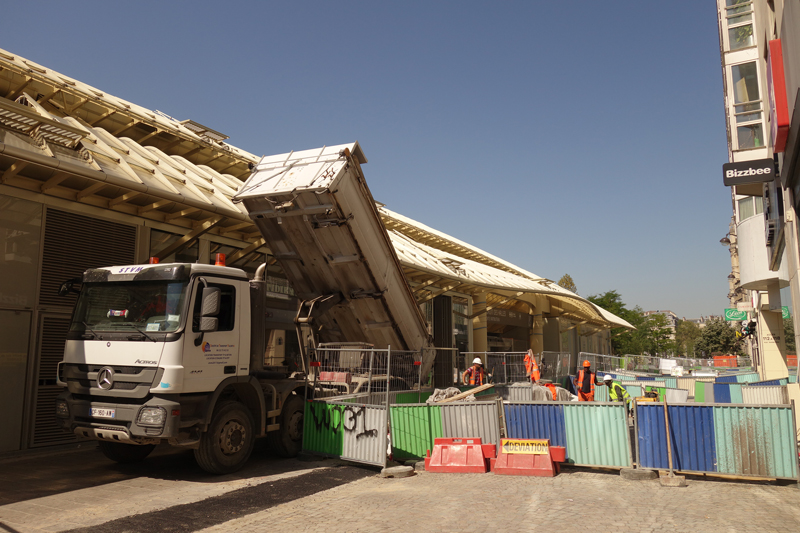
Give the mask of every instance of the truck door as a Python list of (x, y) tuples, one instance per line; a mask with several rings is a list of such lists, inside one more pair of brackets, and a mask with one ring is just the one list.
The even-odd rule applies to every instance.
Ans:
[(237, 294), (236, 285), (228, 280), (217, 280), (206, 276), (205, 280), (209, 287), (218, 287), (221, 291), (221, 298), (217, 330), (210, 332), (199, 332), (198, 327), (201, 310), (201, 297), (204, 284), (198, 280), (194, 283), (190, 304), (190, 319), (187, 323), (184, 341), (184, 392), (200, 392), (213, 391), (220, 382), (226, 378), (236, 375), (240, 348), (240, 329), (238, 325), (241, 320), (240, 302), (243, 295)]

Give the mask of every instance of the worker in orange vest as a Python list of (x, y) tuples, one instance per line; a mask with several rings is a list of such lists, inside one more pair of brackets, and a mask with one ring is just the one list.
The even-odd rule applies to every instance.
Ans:
[(539, 368), (534, 355), (530, 348), (526, 353), (524, 360), (525, 363), (526, 373), (534, 383), (540, 380), (540, 373)]
[(482, 366), (482, 362), (480, 357), (474, 358), (472, 366), (466, 369), (462, 376), (463, 384), (474, 385), (482, 385), (487, 381), (485, 369)]
[(579, 401), (594, 401), (595, 386), (596, 376), (594, 372), (591, 372), (591, 363), (586, 359), (583, 363), (583, 369), (579, 371), (574, 381), (575, 389), (578, 393)]

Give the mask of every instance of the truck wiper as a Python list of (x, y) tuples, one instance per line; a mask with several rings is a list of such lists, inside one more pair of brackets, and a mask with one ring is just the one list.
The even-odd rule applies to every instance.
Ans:
[(120, 324), (133, 327), (137, 332), (141, 333), (144, 337), (153, 342), (158, 342), (155, 338), (151, 337), (143, 330), (138, 327), (133, 323), (129, 322), (125, 322)]
[(97, 338), (100, 339), (102, 339), (99, 334), (92, 329), (85, 321), (82, 321), (82, 323), (85, 327), (87, 329)]

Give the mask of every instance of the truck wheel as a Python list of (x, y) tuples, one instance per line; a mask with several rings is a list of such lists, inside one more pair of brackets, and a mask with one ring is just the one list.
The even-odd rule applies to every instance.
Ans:
[(303, 427), (304, 419), (304, 411), (305, 405), (302, 397), (295, 395), (291, 395), (285, 404), (279, 417), (280, 430), (268, 433), (268, 440), (271, 448), (278, 456), (286, 458), (296, 457), (302, 448)]
[(106, 457), (113, 461), (124, 464), (135, 463), (143, 460), (155, 449), (155, 445), (135, 445), (105, 441), (99, 441), (98, 443), (101, 451)]
[(201, 435), (199, 446), (194, 452), (195, 458), (199, 466), (207, 472), (214, 474), (225, 474), (237, 471), (244, 465), (250, 456), (253, 449), (254, 441), (253, 422), (249, 411), (241, 404), (237, 402), (226, 402), (216, 407), (210, 424), (207, 431)]

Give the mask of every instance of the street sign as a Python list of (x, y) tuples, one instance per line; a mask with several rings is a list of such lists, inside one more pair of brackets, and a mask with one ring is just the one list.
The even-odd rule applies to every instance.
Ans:
[(741, 302), (737, 303), (737, 310), (745, 312), (752, 311), (754, 310), (753, 306), (751, 302)]
[(782, 306), (782, 317), (785, 321), (786, 320), (791, 318), (791, 314), (788, 306)]
[(769, 182), (775, 180), (775, 164), (772, 158), (760, 159), (760, 160), (729, 163), (723, 164), (723, 180), (725, 186), (729, 186), (756, 183)]
[(742, 321), (747, 320), (747, 312), (741, 311), (731, 308), (726, 308), (724, 312), (725, 320), (728, 321)]

